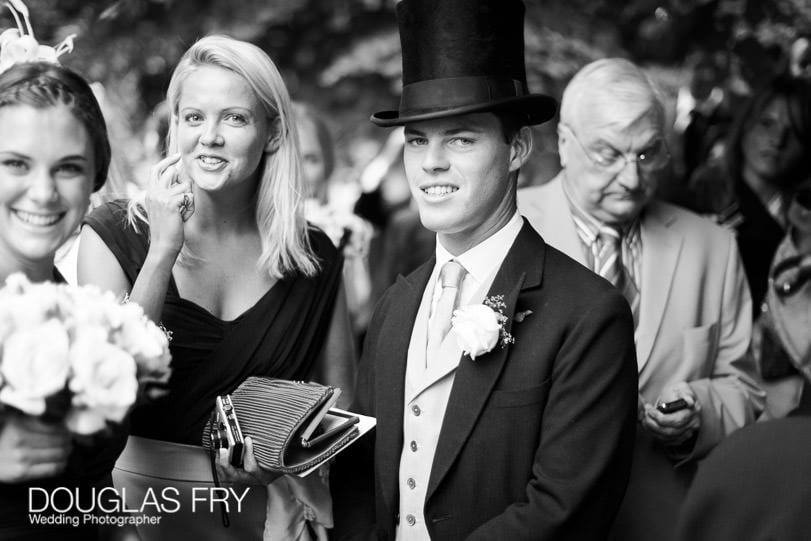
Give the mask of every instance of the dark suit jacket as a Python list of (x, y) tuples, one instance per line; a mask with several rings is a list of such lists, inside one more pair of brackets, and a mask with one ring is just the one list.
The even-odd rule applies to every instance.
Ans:
[[(627, 304), (615, 288), (549, 245), (526, 222), (497, 274), (488, 295), (504, 294), (508, 328), (516, 342), (503, 349), (498, 347), (474, 361), (464, 356), (457, 369), (431, 471), (424, 512), (430, 536), (437, 540), (474, 539), (505, 539), (584, 540), (605, 538), (625, 490), (629, 474), (637, 407), (637, 381), (632, 318)], [(377, 417), (376, 436), (349, 450), (333, 465), (334, 537), (394, 539), (398, 517), (398, 470), (403, 441), (404, 380), (407, 352), (416, 312), (434, 264), (433, 258), (406, 278), (400, 277), (378, 303), (366, 340), (357, 383), (357, 411)], [(515, 313), (531, 311), (520, 323), (515, 320)]]
[(811, 514), (807, 511), (811, 498), (811, 459), (811, 405), (805, 405), (788, 418), (762, 422), (743, 428), (718, 445), (699, 466), (697, 475), (689, 490), (680, 514), (676, 537), (677, 541), (796, 541), (811, 538)]

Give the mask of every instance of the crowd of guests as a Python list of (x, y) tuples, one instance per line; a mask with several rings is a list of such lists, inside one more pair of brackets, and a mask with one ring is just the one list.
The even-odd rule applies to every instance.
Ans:
[[(171, 330), (172, 374), (164, 395), (134, 408), (125, 425), (90, 443), (73, 441), (63, 428), (4, 409), (0, 413), (0, 538), (42, 539), (45, 526), (30, 523), (25, 505), (28, 486), (125, 487), (129, 508), (167, 486), (188, 495), (199, 486), (263, 487), (250, 492), (226, 529), (219, 513), (193, 513), (189, 506), (137, 531), (55, 526), (46, 533), (64, 539), (318, 539), (368, 536), (409, 539), (805, 539), (811, 532), (803, 505), (811, 495), (804, 479), (811, 442), (811, 104), (808, 37), (797, 38), (786, 70), (752, 86), (736, 107), (712, 80), (711, 60), (698, 59), (684, 114), (671, 129), (659, 92), (645, 71), (627, 59), (598, 59), (576, 72), (558, 101), (526, 90), (522, 40), (506, 39), (524, 24), (521, 1), (443, 2), (404, 0), (398, 6), (404, 61), (404, 95), (398, 110), (375, 113), (373, 123), (404, 128), (389, 139), (353, 210), (330, 198), (335, 148), (321, 111), (291, 100), (278, 69), (263, 50), (223, 35), (201, 38), (181, 58), (168, 87), (166, 151), (143, 179), (143, 191), (124, 199), (103, 196), (112, 156), (98, 92), (74, 71), (44, 59), (10, 65), (0, 75), (0, 200), (0, 280), (20, 271), (33, 281), (64, 281), (56, 252), (81, 231), (71, 264), (78, 284), (94, 284), (144, 308), (147, 316)], [(224, 452), (210, 456), (199, 444), (215, 398), (254, 375), (328, 383), (343, 388), (343, 406), (377, 417), (377, 430), (317, 473), (304, 478), (266, 471), (257, 465), (249, 437), (244, 468), (233, 467)], [(443, 310), (484, 302), (500, 313), (499, 345), (476, 351), (450, 340)], [(530, 125), (556, 121), (561, 172), (518, 191), (518, 175), (533, 149)], [(397, 175), (411, 185), (412, 202), (392, 210), (384, 202), (385, 177)], [(438, 66), (415, 60), (432, 54), (453, 60)], [(437, 10), (460, 21), (450, 30)], [(669, 146), (674, 137), (682, 137), (677, 157)], [(471, 42), (492, 44), (468, 52)]]

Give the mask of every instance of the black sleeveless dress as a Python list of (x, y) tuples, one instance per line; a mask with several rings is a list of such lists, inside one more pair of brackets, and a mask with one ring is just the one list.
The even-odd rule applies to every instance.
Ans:
[[(306, 379), (325, 342), (341, 277), (342, 259), (326, 235), (318, 229), (311, 229), (308, 234), (311, 245), (320, 263), (320, 272), (314, 277), (295, 275), (280, 279), (251, 307), (233, 321), (220, 320), (199, 305), (180, 297), (174, 279), (170, 281), (161, 316), (162, 323), (171, 333), (172, 372), (168, 385), (168, 393), (152, 403), (137, 407), (131, 416), (131, 434), (176, 443), (200, 445), (203, 427), (208, 420), (217, 395), (230, 392), (249, 376), (264, 376), (295, 380)], [(148, 226), (141, 224), (137, 232), (126, 223), (126, 201), (118, 200), (97, 208), (84, 220), (102, 239), (116, 257), (132, 285), (146, 258), (149, 237)], [(256, 261), (246, 261), (244, 265), (254, 265)]]

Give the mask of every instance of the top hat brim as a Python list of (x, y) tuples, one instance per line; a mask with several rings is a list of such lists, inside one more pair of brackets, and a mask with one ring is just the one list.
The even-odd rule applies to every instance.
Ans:
[(392, 127), (420, 121), (429, 120), (480, 112), (507, 112), (524, 116), (522, 125), (537, 125), (552, 119), (557, 111), (557, 103), (555, 99), (549, 96), (541, 94), (528, 94), (530, 95), (508, 97), (498, 100), (433, 109), (429, 109), (402, 112), (395, 110), (379, 111), (369, 118), (375, 124), (382, 127)]

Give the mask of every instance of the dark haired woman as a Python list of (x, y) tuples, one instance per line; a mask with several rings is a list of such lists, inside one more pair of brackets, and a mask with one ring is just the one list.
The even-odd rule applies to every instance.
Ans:
[[(102, 112), (87, 82), (73, 71), (52, 63), (28, 62), (13, 65), (0, 75), (0, 285), (10, 274), (22, 272), (31, 282), (64, 281), (54, 265), (55, 252), (77, 228), (89, 207), (90, 195), (104, 185), (110, 161), (110, 148)], [(78, 507), (89, 509), (95, 500), (94, 487), (110, 486), (110, 473), (124, 442), (122, 437), (102, 438), (90, 445), (73, 442), (65, 427), (0, 408), (0, 539), (95, 539), (98, 535), (97, 526), (83, 523)], [(55, 526), (32, 522), (29, 512), (40, 509), (35, 515), (55, 522)], [(69, 511), (63, 515), (56, 508)]]
[(719, 223), (736, 229), (739, 248), (752, 295), (754, 315), (759, 314), (767, 287), (769, 267), (776, 250), (786, 233), (788, 204), (798, 186), (811, 175), (811, 86), (803, 80), (778, 77), (750, 99), (734, 122), (725, 151), (725, 175), (712, 168), (705, 169), (692, 180), (692, 187), (698, 195), (696, 210), (716, 215)]

